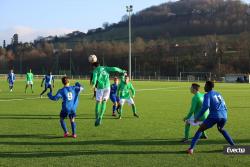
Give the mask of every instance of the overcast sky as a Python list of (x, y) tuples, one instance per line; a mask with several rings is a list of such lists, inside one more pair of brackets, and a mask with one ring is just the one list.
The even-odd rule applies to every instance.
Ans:
[[(145, 8), (166, 2), (169, 0), (0, 0), (1, 8), (0, 31), (0, 46), (2, 46), (2, 42), (5, 38), (8, 44), (14, 33), (19, 33), (19, 40), (23, 42), (32, 41), (39, 36), (60, 35), (66, 34), (76, 30), (85, 32), (90, 29), (101, 27), (104, 22), (115, 23), (120, 21), (121, 17), (126, 14), (126, 5), (134, 5), (134, 12), (137, 12)], [(245, 0), (249, 2), (250, 0)]]

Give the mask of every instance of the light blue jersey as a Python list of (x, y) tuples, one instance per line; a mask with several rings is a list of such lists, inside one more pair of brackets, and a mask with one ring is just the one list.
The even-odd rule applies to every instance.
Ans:
[(8, 75), (7, 79), (9, 83), (9, 84), (13, 84), (16, 78), (14, 73), (12, 72), (11, 71)]
[(53, 97), (51, 92), (49, 93), (48, 94), (49, 99), (56, 101), (60, 99), (61, 98), (63, 100), (62, 105), (62, 111), (69, 113), (75, 113), (78, 105), (79, 94), (83, 89), (80, 84), (76, 86), (67, 86), (59, 90), (55, 96), (54, 95)]
[(227, 119), (227, 108), (224, 100), (220, 93), (217, 92), (212, 90), (204, 95), (204, 99), (201, 111), (200, 112), (197, 116), (197, 118), (199, 118), (204, 114), (207, 109), (209, 109), (210, 112), (209, 113), (208, 118), (213, 118), (217, 119), (218, 118), (222, 118)]

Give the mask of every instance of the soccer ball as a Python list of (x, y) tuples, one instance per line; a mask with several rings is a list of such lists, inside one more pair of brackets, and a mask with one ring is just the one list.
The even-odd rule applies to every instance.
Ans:
[(88, 58), (89, 63), (93, 63), (97, 62), (97, 56), (93, 54), (94, 55), (90, 55)]

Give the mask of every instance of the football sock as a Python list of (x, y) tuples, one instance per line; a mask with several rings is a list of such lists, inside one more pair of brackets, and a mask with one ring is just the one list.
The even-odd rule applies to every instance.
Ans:
[(99, 117), (101, 120), (104, 114), (106, 109), (106, 101), (103, 101), (102, 104), (101, 108), (101, 112)]
[(73, 135), (76, 134), (76, 123), (75, 122), (71, 122), (72, 133)]
[(228, 134), (226, 130), (222, 129), (223, 130), (220, 130), (221, 135), (222, 134), (229, 144), (233, 146), (234, 145), (235, 145), (232, 139), (229, 134)]
[(201, 137), (202, 133), (201, 131), (197, 131), (195, 135), (192, 140), (191, 144), (190, 149), (193, 149), (197, 143), (199, 138)]
[(117, 109), (116, 105), (113, 105), (113, 111), (112, 109), (113, 113), (117, 110)]
[(189, 138), (190, 124), (186, 124), (185, 127), (185, 139), (188, 139)]
[(100, 102), (96, 102), (95, 112), (96, 120), (98, 117), (101, 105)]
[(133, 103), (132, 107), (133, 113), (136, 113), (136, 107)]
[(61, 118), (60, 123), (62, 128), (65, 134), (67, 131), (68, 133), (65, 121), (62, 119)]

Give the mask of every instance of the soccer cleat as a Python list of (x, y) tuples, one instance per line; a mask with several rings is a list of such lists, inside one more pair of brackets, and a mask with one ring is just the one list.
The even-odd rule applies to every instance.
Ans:
[(188, 149), (187, 152), (189, 155), (193, 155), (193, 149)]
[(118, 119), (122, 119), (121, 115), (119, 115)]
[(14, 90), (10, 89), (10, 93), (11, 92)]
[(73, 138), (77, 138), (77, 135), (75, 134), (72, 135)]
[(69, 135), (69, 133), (67, 132), (65, 133), (64, 134), (64, 138), (68, 137)]
[(139, 114), (138, 116), (135, 112), (134, 114), (134, 118), (135, 117), (139, 118)]
[(188, 138), (183, 138), (181, 141), (181, 142), (186, 143), (189, 141)]
[(116, 115), (113, 111), (112, 116), (116, 117)]

